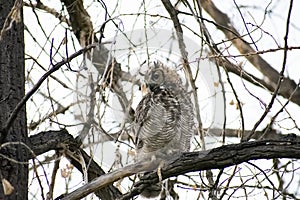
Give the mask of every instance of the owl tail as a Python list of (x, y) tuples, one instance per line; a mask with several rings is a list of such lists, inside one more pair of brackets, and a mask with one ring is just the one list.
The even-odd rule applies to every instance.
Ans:
[(159, 196), (162, 190), (162, 183), (160, 183), (162, 182), (151, 185), (143, 190), (141, 194), (141, 196), (145, 197), (146, 198), (154, 198)]
[[(157, 197), (161, 194), (162, 188), (162, 183), (161, 181), (157, 183), (154, 183), (145, 188), (144, 189), (140, 194), (142, 196), (146, 198), (153, 198)], [(150, 172), (144, 172), (146, 173), (141, 173), (137, 176), (141, 177), (149, 173)]]

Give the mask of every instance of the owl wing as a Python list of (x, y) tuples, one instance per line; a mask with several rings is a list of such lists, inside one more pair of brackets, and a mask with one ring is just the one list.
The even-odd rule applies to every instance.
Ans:
[(137, 107), (136, 112), (134, 132), (135, 132), (135, 142), (138, 149), (142, 148), (146, 148), (146, 151), (149, 152), (157, 150), (165, 147), (172, 140), (176, 139), (176, 138), (180, 139), (180, 136), (176, 136), (181, 133), (178, 130), (178, 120), (180, 120), (180, 106), (178, 101), (176, 97), (172, 92), (165, 89), (156, 88), (145, 96), (144, 97)]

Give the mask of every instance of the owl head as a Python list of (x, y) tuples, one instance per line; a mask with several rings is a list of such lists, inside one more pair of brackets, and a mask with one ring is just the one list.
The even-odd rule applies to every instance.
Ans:
[(153, 65), (150, 65), (148, 70), (145, 75), (145, 83), (150, 89), (157, 87), (167, 88), (176, 89), (177, 86), (181, 84), (181, 80), (180, 76), (176, 73), (176, 70), (170, 68), (163, 65), (164, 64), (158, 61), (159, 62), (154, 62)]

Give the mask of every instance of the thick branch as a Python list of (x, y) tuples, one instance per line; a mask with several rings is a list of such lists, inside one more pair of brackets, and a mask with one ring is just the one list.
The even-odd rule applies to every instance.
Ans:
[[(47, 152), (51, 150), (61, 150), (69, 147), (70, 146), (78, 146), (76, 141), (75, 140), (72, 135), (69, 134), (67, 130), (63, 129), (64, 130), (54, 131), (49, 131), (41, 132), (37, 134), (30, 137), (29, 140), (29, 146), (36, 156), (40, 155)], [(31, 159), (34, 157), (31, 157), (27, 159)], [(29, 155), (32, 156), (34, 155)]]
[[(170, 162), (164, 167), (162, 171), (162, 175), (163, 179), (171, 177), (190, 172), (212, 169), (222, 169), (231, 166), (239, 164), (252, 160), (264, 159), (281, 158), (295, 158), (299, 159), (300, 155), (296, 155), (300, 153), (300, 140), (296, 140), (292, 133), (285, 141), (275, 141), (270, 140), (250, 142), (237, 144), (227, 145), (214, 149), (200, 152), (184, 153), (178, 158)], [(135, 188), (128, 194), (123, 196), (122, 200), (129, 199), (134, 196), (140, 193), (145, 188), (154, 183), (158, 183), (158, 177), (156, 172), (152, 172), (152, 173), (142, 177), (140, 181), (135, 184)]]
[[(289, 135), (284, 141), (276, 140), (278, 141), (271, 140), (250, 142), (237, 144), (227, 145), (210, 150), (197, 152), (183, 153), (180, 157), (168, 162), (164, 166), (162, 169), (162, 178), (164, 179), (186, 173), (203, 170), (214, 169), (220, 169), (239, 164), (250, 160), (280, 158), (300, 158), (300, 141), (295, 139), (295, 135)], [(130, 165), (112, 172), (104, 175), (81, 187), (64, 197), (63, 200), (79, 199), (91, 193), (100, 188), (104, 187), (108, 184), (112, 183), (122, 178), (144, 170), (147, 166), (147, 163)], [(140, 182), (136, 184), (136, 192), (133, 194), (137, 194), (140, 192), (146, 187), (151, 184), (158, 182), (157, 172), (156, 171), (144, 177)]]
[(79, 41), (81, 46), (84, 47), (92, 43), (93, 43), (94, 38), (93, 37), (93, 28), (92, 23), (90, 19), (90, 17), (86, 10), (83, 6), (83, 0), (76, 0), (78, 1), (70, 0), (62, 0), (62, 1), (66, 6), (68, 12), (70, 16), (70, 20), (73, 31)]
[[(80, 44), (83, 47), (94, 42), (98, 42), (98, 39), (95, 37), (94, 32), (93, 24), (92, 23), (90, 17), (83, 4), (83, 0), (76, 0), (78, 1), (70, 0), (61, 0), (65, 5), (67, 9), (69, 16), (69, 20), (71, 23), (72, 30)], [(88, 56), (91, 61), (92, 61), (99, 73), (99, 74), (103, 74), (106, 63), (109, 56), (109, 52), (103, 45), (99, 44), (101, 48), (97, 48), (93, 50), (93, 55), (91, 59), (89, 54)]]

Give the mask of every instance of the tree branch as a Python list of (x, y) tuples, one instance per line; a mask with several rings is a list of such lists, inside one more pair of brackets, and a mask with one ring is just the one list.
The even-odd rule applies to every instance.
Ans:
[[(226, 145), (207, 151), (183, 153), (180, 157), (166, 164), (162, 171), (162, 178), (164, 179), (175, 176), (181, 175), (185, 173), (211, 169), (224, 169), (224, 168), (236, 165), (252, 160), (279, 158), (293, 158), (300, 159), (300, 140), (295, 137), (294, 133), (286, 136), (285, 140), (268, 140), (240, 143), (238, 144)], [(143, 191), (143, 189), (150, 185), (159, 182), (156, 171), (141, 178), (141, 181), (137, 182), (133, 190), (121, 198), (123, 200), (129, 199)]]
[[(54, 131), (49, 131), (41, 132), (35, 135), (29, 137), (28, 145), (34, 153), (36, 157), (37, 156), (47, 152), (51, 150), (61, 150), (67, 148), (71, 146), (78, 146), (78, 144), (72, 135), (70, 135), (66, 129), (62, 129), (64, 130)], [(32, 156), (27, 159), (33, 159), (32, 154), (27, 155)]]
[(33, 87), (19, 102), (11, 113), (9, 118), (8, 119), (5, 123), (3, 127), (1, 127), (0, 132), (0, 143), (2, 143), (4, 139), (5, 139), (12, 124), (16, 118), (19, 112), (26, 103), (31, 96), (37, 91), (46, 78), (47, 78), (53, 73), (59, 69), (64, 65), (85, 52), (95, 47), (96, 47), (95, 43), (85, 47), (76, 52), (67, 58), (63, 60), (52, 66), (52, 68), (45, 73), (38, 81)]
[[(228, 39), (232, 41), (233, 45), (238, 49), (241, 54), (250, 55), (244, 57), (265, 76), (265, 82), (268, 85), (264, 85), (273, 92), (276, 89), (280, 75), (272, 66), (259, 55), (255, 54), (256, 51), (247, 43), (243, 39), (236, 29), (232, 25), (228, 16), (224, 13), (219, 10), (211, 0), (198, 0), (205, 11), (214, 19), (216, 23), (220, 25), (215, 27), (223, 32)], [(296, 83), (292, 80), (286, 77), (284, 77), (278, 94), (288, 99), (292, 95), (291, 101), (295, 103), (300, 106), (300, 89)], [(293, 92), (297, 87), (297, 90), (293, 95)]]
[(36, 1), (38, 2), (36, 4), (23, 2), (23, 5), (29, 7), (31, 7), (35, 9), (36, 8), (44, 11), (50, 14), (51, 14), (57, 18), (62, 22), (64, 22), (69, 25), (70, 25), (70, 21), (66, 18), (67, 17), (56, 11), (56, 10), (45, 5), (40, 1)]
[[(78, 146), (80, 145), (73, 136), (69, 134), (67, 130), (64, 129), (59, 131), (51, 131), (41, 132), (37, 134), (30, 137), (29, 140), (29, 145), (36, 156), (40, 155), (51, 150), (64, 150), (65, 154), (74, 166), (81, 172), (83, 171), (82, 167), (82, 163), (79, 162), (79, 155), (82, 156), (86, 164), (88, 172), (88, 180), (90, 181), (100, 176), (105, 174), (102, 168), (83, 150)], [(120, 191), (111, 184), (108, 184), (107, 187), (103, 188), (94, 192), (100, 198), (106, 200), (115, 199), (121, 196)], [(30, 157), (28, 160), (33, 158), (33, 154), (29, 153)], [(69, 151), (65, 151), (68, 149)], [(72, 154), (69, 153), (72, 152)]]
[[(293, 5), (293, 0), (291, 0), (290, 3), (287, 20), (286, 25), (286, 31), (284, 39), (284, 48), (285, 46), (283, 61), (282, 68), (279, 74), (279, 78), (277, 82), (276, 87), (274, 91), (271, 99), (263, 114), (255, 124), (252, 129), (251, 134), (247, 137), (244, 139), (247, 141), (251, 139), (251, 137), (254, 133), (257, 128), (261, 123), (269, 112), (273, 105), (279, 91), (281, 87), (281, 84), (284, 78), (284, 74), (286, 66), (287, 58), (288, 44), (288, 40), (290, 21), (291, 13)], [(290, 92), (289, 98), (292, 96), (293, 92), (291, 94)], [(295, 88), (298, 86), (294, 87)]]
[[(211, 150), (196, 152), (182, 153), (181, 156), (172, 160), (167, 162), (162, 169), (161, 173), (163, 179), (190, 172), (213, 169), (221, 169), (252, 160), (279, 158), (293, 158), (300, 159), (300, 140), (296, 139), (295, 135), (291, 134), (286, 137), (285, 140), (268, 140), (242, 143), (238, 144), (227, 145), (217, 148)], [(150, 162), (146, 162), (130, 165), (99, 177), (95, 179), (91, 182), (77, 189), (64, 197), (63, 200), (79, 199), (99, 189), (120, 179), (145, 170), (149, 166)], [(135, 187), (132, 192), (135, 196), (142, 191), (146, 186), (159, 182), (156, 170), (140, 179), (142, 180), (135, 184)], [(133, 195), (127, 195), (125, 199), (129, 199)]]

